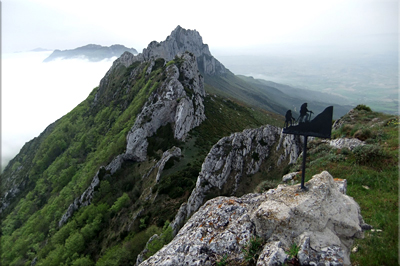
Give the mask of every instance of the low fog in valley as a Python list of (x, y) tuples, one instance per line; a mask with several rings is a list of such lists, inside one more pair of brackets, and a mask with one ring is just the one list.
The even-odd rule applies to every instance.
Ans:
[(25, 143), (37, 136), (49, 125), (66, 114), (86, 98), (93, 89), (98, 86), (100, 81), (112, 64), (112, 59), (94, 63), (79, 59), (67, 60), (59, 60), (47, 63), (41, 62), (50, 55), (53, 51), (45, 52), (24, 52), (3, 54), (2, 61), (2, 132), (1, 147), (2, 157), (1, 164), (3, 169), (9, 161), (16, 155)]

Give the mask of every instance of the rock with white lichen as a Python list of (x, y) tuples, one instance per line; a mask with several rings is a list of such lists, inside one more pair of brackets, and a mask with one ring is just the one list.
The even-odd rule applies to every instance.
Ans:
[(301, 190), (298, 185), (291, 186), (281, 185), (262, 194), (247, 194), (239, 198), (235, 197), (218, 197), (208, 201), (189, 219), (170, 243), (139, 265), (214, 265), (223, 258), (229, 263), (239, 263), (244, 262), (248, 243), (258, 241), (257, 254), (254, 258), (257, 265), (282, 265), (290, 259), (288, 252), (292, 246), (299, 247), (297, 256), (301, 265), (350, 265), (350, 257), (351, 247), (355, 238), (363, 238), (363, 229), (365, 224), (360, 214), (360, 207), (352, 198), (340, 192), (338, 186), (333, 178), (328, 172), (324, 171), (306, 183), (307, 190)]

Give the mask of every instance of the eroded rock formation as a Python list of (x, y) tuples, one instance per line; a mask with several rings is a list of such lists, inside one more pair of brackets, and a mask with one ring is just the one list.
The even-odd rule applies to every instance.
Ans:
[(139, 265), (213, 265), (228, 253), (227, 262), (235, 263), (244, 262), (243, 250), (248, 242), (256, 236), (262, 240), (257, 265), (282, 265), (288, 258), (287, 252), (292, 245), (301, 246), (297, 256), (301, 265), (346, 265), (350, 265), (350, 250), (354, 239), (363, 237), (362, 228), (366, 226), (360, 214), (359, 205), (350, 197), (341, 193), (333, 177), (326, 171), (314, 176), (306, 185), (307, 191), (301, 190), (298, 185), (292, 186), (281, 185), (262, 194), (248, 194), (241, 197), (217, 197), (205, 203), (189, 220), (170, 243)]
[(165, 41), (160, 42), (154, 41), (149, 44), (147, 48), (143, 50), (143, 53), (138, 55), (138, 57), (142, 57), (147, 60), (151, 58), (163, 58), (168, 61), (174, 59), (175, 56), (188, 50), (196, 56), (199, 68), (204, 74), (212, 75), (219, 74), (217, 75), (225, 74), (228, 70), (216, 59), (210, 53), (208, 45), (203, 43), (202, 37), (200, 35), (196, 30), (186, 30), (179, 26), (177, 26), (166, 39)]
[[(78, 197), (71, 203), (59, 222), (59, 228), (81, 207), (89, 205), (93, 197), (94, 192), (96, 188), (100, 183), (100, 179), (106, 174), (113, 174), (120, 169), (125, 160), (136, 161), (144, 161), (147, 156), (147, 149), (148, 145), (147, 138), (155, 134), (160, 127), (169, 124), (173, 125), (174, 138), (180, 140), (184, 140), (190, 130), (197, 126), (206, 119), (203, 102), (205, 94), (203, 79), (198, 70), (195, 57), (189, 53), (184, 53), (180, 59), (182, 61), (179, 68), (173, 64), (166, 67), (166, 80), (150, 95), (127, 136), (127, 141), (126, 152), (117, 156), (105, 167), (103, 167), (97, 172), (88, 188)], [(181, 151), (174, 150), (173, 154), (176, 156)], [(150, 67), (146, 70), (151, 72), (151, 63)]]
[(149, 98), (127, 136), (127, 144), (125, 157), (137, 161), (143, 161), (146, 157), (148, 144), (146, 138), (152, 136), (160, 127), (170, 123), (174, 125), (174, 137), (179, 140), (185, 140), (189, 131), (205, 120), (204, 106), (203, 102), (205, 94), (203, 79), (198, 70), (194, 55), (185, 52), (180, 58), (184, 60), (179, 69), (176, 65), (171, 65), (166, 68), (166, 72), (168, 77), (164, 83)]
[(225, 191), (225, 194), (233, 195), (237, 189), (240, 183), (245, 176), (253, 175), (259, 171), (261, 166), (266, 160), (274, 155), (280, 159), (270, 161), (276, 167), (285, 160), (291, 162), (296, 160), (301, 151), (301, 144), (298, 138), (285, 134), (281, 134), (281, 128), (268, 125), (263, 127), (255, 129), (247, 129), (242, 132), (235, 133), (218, 141), (212, 148), (206, 158), (203, 164), (197, 180), (196, 185), (187, 202), (182, 205), (172, 224), (175, 232), (181, 227), (184, 220), (190, 217), (204, 202), (204, 200), (211, 190)]
[(337, 138), (339, 139), (335, 139), (326, 141), (331, 146), (334, 148), (339, 149), (347, 148), (350, 150), (352, 150), (357, 147), (361, 145), (365, 145), (364, 141), (362, 141), (356, 138)]

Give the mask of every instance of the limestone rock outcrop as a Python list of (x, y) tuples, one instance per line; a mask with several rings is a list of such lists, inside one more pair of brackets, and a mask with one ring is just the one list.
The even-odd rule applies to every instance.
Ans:
[(339, 149), (347, 148), (350, 150), (352, 150), (357, 147), (361, 145), (365, 145), (364, 141), (362, 141), (356, 138), (337, 138), (339, 139), (335, 139), (327, 141), (331, 147)]
[(276, 167), (284, 161), (295, 161), (301, 152), (301, 144), (298, 138), (290, 135), (281, 134), (281, 129), (277, 127), (268, 125), (255, 129), (247, 129), (242, 132), (235, 133), (227, 137), (222, 138), (212, 147), (203, 164), (197, 180), (196, 185), (187, 202), (181, 206), (172, 224), (175, 231), (179, 229), (185, 219), (189, 218), (203, 203), (208, 194), (214, 189), (222, 191), (226, 194), (233, 195), (237, 189), (243, 177), (257, 173), (260, 169), (261, 164), (265, 162), (270, 157), (275, 156), (280, 159), (277, 161), (273, 161), (271, 167)]
[(142, 179), (144, 179), (148, 177), (155, 169), (157, 169), (156, 180), (157, 184), (160, 180), (161, 175), (166, 163), (173, 157), (180, 157), (181, 155), (181, 149), (175, 146), (170, 149), (164, 152), (160, 160), (143, 176), (142, 175)]
[[(169, 124), (173, 124), (174, 138), (184, 141), (189, 131), (198, 125), (206, 119), (203, 102), (205, 95), (203, 79), (198, 70), (195, 57), (189, 53), (185, 53), (180, 56), (181, 63), (178, 70), (177, 65), (172, 64), (166, 68), (166, 79), (150, 96), (136, 119), (134, 124), (127, 135), (127, 141), (126, 152), (115, 157), (106, 167), (102, 167), (93, 178), (91, 183), (85, 191), (71, 203), (59, 222), (59, 228), (81, 207), (89, 205), (93, 197), (94, 192), (96, 188), (100, 183), (101, 178), (106, 174), (114, 174), (123, 164), (126, 160), (135, 161), (144, 161), (147, 156), (147, 149), (148, 145), (147, 138), (155, 134), (160, 127)], [(167, 155), (163, 156), (164, 164), (172, 156), (179, 156), (181, 151), (178, 149), (173, 149), (169, 157)], [(161, 160), (161, 169), (159, 166), (159, 176), (163, 167)], [(151, 64), (147, 70), (151, 72)]]
[(197, 126), (206, 119), (204, 111), (204, 106), (203, 102), (205, 94), (203, 79), (198, 70), (194, 55), (185, 52), (181, 57), (183, 61), (179, 70), (176, 65), (171, 65), (166, 68), (167, 78), (165, 82), (150, 96), (127, 136), (127, 144), (125, 158), (137, 161), (142, 161), (146, 158), (148, 142), (146, 138), (151, 136), (161, 127), (169, 123), (173, 124), (174, 137), (179, 140), (184, 140), (190, 130)]
[(210, 53), (208, 45), (203, 43), (202, 37), (200, 35), (196, 30), (186, 30), (179, 26), (177, 26), (166, 39), (165, 41), (159, 42), (154, 41), (149, 44), (147, 48), (143, 49), (143, 53), (138, 57), (142, 57), (146, 60), (153, 58), (163, 58), (168, 61), (173, 59), (178, 54), (188, 51), (192, 53), (196, 56), (199, 68), (204, 74), (212, 75), (219, 74), (217, 75), (225, 74), (228, 70), (216, 59)]
[(282, 265), (288, 258), (287, 251), (294, 245), (301, 247), (297, 256), (301, 265), (350, 265), (349, 255), (354, 238), (362, 238), (365, 224), (360, 214), (359, 205), (350, 197), (341, 193), (333, 178), (328, 172), (324, 171), (314, 177), (306, 183), (307, 190), (301, 190), (298, 185), (291, 186), (281, 185), (262, 194), (247, 194), (239, 198), (235, 197), (218, 197), (208, 201), (195, 213), (181, 229), (174, 239), (151, 257), (140, 264), (141, 266), (152, 265), (215, 265), (224, 255), (229, 254), (225, 262), (238, 263), (243, 262), (245, 245), (257, 236), (261, 241), (260, 252), (256, 265)]
[(202, 38), (197, 30), (186, 30), (179, 26), (177, 26), (166, 39), (165, 41), (160, 42), (154, 41), (149, 44), (147, 48), (143, 49), (143, 52), (136, 55), (128, 52), (123, 53), (118, 59), (114, 61), (112, 66), (100, 83), (98, 93), (96, 94), (94, 104), (96, 104), (98, 100), (104, 92), (111, 81), (110, 77), (118, 72), (121, 67), (127, 68), (135, 62), (141, 62), (154, 60), (161, 57), (167, 61), (173, 60), (175, 56), (179, 56), (187, 52), (189, 52), (195, 56), (198, 68), (203, 74), (212, 75), (223, 75), (229, 72), (218, 60), (213, 57), (209, 50), (208, 45), (203, 43)]

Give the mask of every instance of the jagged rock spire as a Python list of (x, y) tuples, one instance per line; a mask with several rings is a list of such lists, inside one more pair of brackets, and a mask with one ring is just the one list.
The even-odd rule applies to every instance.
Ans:
[(142, 54), (137, 55), (145, 60), (148, 60), (153, 57), (157, 58), (161, 57), (168, 61), (174, 59), (176, 55), (181, 54), (187, 51), (194, 54), (197, 59), (199, 69), (203, 74), (212, 75), (223, 75), (228, 71), (222, 64), (211, 55), (208, 45), (203, 43), (203, 41), (198, 31), (194, 30), (187, 30), (178, 25), (164, 41), (160, 42), (154, 41), (149, 44), (147, 48), (143, 49)]

